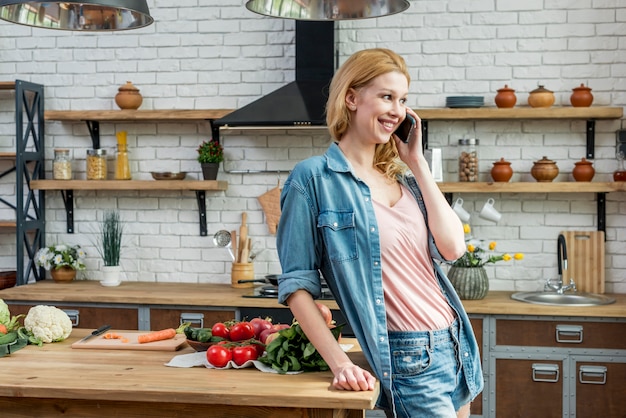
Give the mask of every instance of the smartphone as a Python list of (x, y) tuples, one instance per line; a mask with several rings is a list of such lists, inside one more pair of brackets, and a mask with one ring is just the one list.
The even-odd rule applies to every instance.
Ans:
[(416, 127), (416, 122), (414, 118), (408, 114), (407, 114), (404, 120), (394, 133), (405, 143), (408, 143), (409, 137), (412, 131)]

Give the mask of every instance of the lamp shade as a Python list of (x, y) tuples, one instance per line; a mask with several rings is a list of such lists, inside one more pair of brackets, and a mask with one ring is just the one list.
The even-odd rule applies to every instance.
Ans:
[(36, 27), (54, 29), (91, 32), (102, 31), (115, 31), (135, 29), (150, 25), (154, 21), (150, 14), (145, 0), (83, 0), (79, 2), (0, 0), (0, 19), (19, 24)]
[(251, 11), (260, 14), (273, 17), (302, 20), (325, 21), (332, 20), (349, 20), (382, 17), (402, 12), (408, 8), (410, 4), (407, 0), (249, 0), (246, 4), (246, 8)]

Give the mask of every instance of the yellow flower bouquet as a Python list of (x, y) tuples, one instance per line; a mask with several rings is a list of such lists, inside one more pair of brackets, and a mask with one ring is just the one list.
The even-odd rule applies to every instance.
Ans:
[[(456, 267), (482, 267), (486, 264), (491, 263), (495, 263), (499, 261), (522, 260), (525, 256), (521, 253), (515, 253), (513, 256), (508, 253), (496, 254), (492, 253), (496, 249), (497, 243), (494, 241), (489, 242), (487, 246), (488, 251), (484, 249), (484, 241), (471, 238), (466, 238), (467, 250), (464, 255), (457, 259), (452, 265)], [(464, 224), (464, 231), (466, 235), (471, 237), (471, 229), (468, 224)]]

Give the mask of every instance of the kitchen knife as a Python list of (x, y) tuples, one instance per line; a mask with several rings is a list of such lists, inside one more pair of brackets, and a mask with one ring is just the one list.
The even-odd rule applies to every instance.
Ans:
[(103, 325), (94, 331), (90, 334), (81, 339), (79, 342), (83, 342), (95, 336), (97, 336), (105, 332), (111, 328), (111, 326), (109, 325)]

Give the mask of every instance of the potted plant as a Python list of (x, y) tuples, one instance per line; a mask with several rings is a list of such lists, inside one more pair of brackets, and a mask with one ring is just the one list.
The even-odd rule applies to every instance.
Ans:
[(482, 299), (486, 296), (489, 289), (489, 283), (486, 271), (484, 266), (489, 263), (495, 263), (499, 261), (521, 260), (525, 256), (521, 253), (517, 253), (512, 256), (508, 253), (498, 254), (493, 253), (497, 245), (495, 241), (490, 242), (487, 246), (489, 253), (483, 248), (483, 241), (471, 237), (471, 230), (470, 225), (464, 223), (464, 231), (466, 235), (466, 251), (462, 256), (452, 263), (452, 266), (448, 272), (448, 277), (461, 299), (466, 299), (473, 300)]
[(120, 284), (120, 274), (121, 270), (120, 263), (122, 240), (124, 225), (120, 218), (118, 211), (114, 210), (105, 211), (103, 218), (100, 223), (100, 228), (96, 243), (96, 248), (103, 260), (104, 264), (102, 268), (103, 274), (103, 279), (100, 283), (106, 286), (116, 286)]
[(80, 245), (57, 244), (39, 249), (35, 256), (35, 263), (46, 270), (50, 271), (53, 279), (57, 282), (64, 282), (71, 281), (75, 278), (77, 270), (85, 270), (84, 260), (86, 253), (81, 249)]
[(219, 167), (219, 164), (224, 160), (223, 149), (222, 145), (216, 140), (212, 139), (209, 141), (203, 141), (197, 149), (198, 154), (197, 159), (201, 164), (204, 180), (216, 180)]

